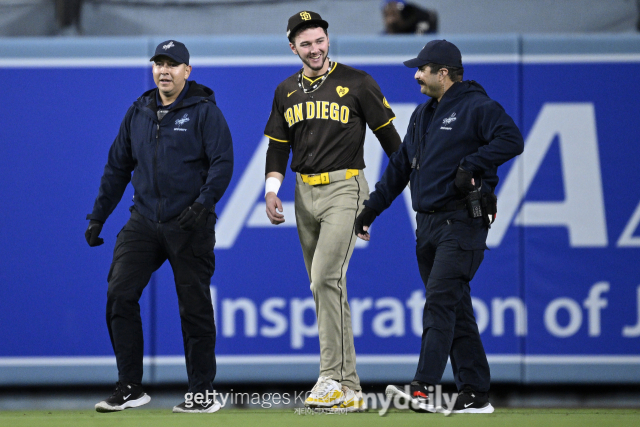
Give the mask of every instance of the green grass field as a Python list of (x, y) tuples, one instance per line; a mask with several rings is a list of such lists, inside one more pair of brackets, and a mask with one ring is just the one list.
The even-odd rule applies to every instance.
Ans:
[(293, 409), (241, 410), (222, 410), (214, 414), (174, 414), (168, 410), (142, 410), (130, 409), (122, 412), (102, 414), (90, 410), (82, 411), (8, 411), (0, 412), (0, 427), (45, 426), (63, 427), (71, 426), (166, 427), (183, 426), (187, 427), (212, 426), (236, 427), (245, 426), (257, 427), (296, 426), (329, 426), (333, 427), (350, 426), (364, 426), (368, 427), (385, 426), (395, 427), (406, 426), (417, 427), (426, 423), (430, 426), (497, 427), (501, 426), (518, 427), (538, 426), (551, 427), (574, 427), (615, 425), (617, 427), (636, 427), (640, 425), (640, 409), (498, 409), (494, 414), (482, 415), (459, 414), (446, 417), (440, 414), (419, 414), (407, 411), (400, 412), (394, 411), (381, 418), (375, 411), (355, 414), (332, 414), (296, 415)]

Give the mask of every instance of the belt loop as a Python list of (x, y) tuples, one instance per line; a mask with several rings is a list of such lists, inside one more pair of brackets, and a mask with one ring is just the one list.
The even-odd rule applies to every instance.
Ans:
[(329, 184), (330, 182), (329, 173), (322, 173), (320, 176), (320, 180), (321, 184)]

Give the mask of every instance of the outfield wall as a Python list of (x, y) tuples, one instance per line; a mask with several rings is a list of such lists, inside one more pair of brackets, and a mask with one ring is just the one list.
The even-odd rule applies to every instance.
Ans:
[[(640, 381), (640, 173), (640, 102), (640, 36), (444, 36), (461, 47), (466, 78), (480, 82), (517, 122), (526, 140), (524, 155), (500, 168), (499, 217), (491, 230), (485, 260), (472, 284), (473, 303), (495, 381), (519, 383), (632, 383)], [(0, 385), (69, 384), (101, 384), (115, 381), (117, 376), (104, 317), (107, 275), (116, 234), (129, 217), (131, 187), (103, 229), (104, 246), (89, 248), (84, 240), (85, 216), (91, 210), (108, 150), (128, 105), (153, 84), (148, 60), (160, 38), (0, 39), (0, 78), (3, 88), (0, 158), (0, 252)], [(233, 134), (236, 163), (233, 181), (217, 209), (216, 272), (211, 282), (218, 332), (218, 382), (313, 382), (318, 376), (319, 351), (312, 300), (295, 228), (292, 173), (287, 174), (281, 193), (287, 222), (277, 228), (269, 224), (263, 208), (265, 139), (263, 133), (276, 84), (300, 68), (282, 37), (180, 38), (192, 51), (193, 79), (212, 87)], [(418, 273), (414, 250), (415, 217), (405, 193), (374, 224), (371, 243), (359, 242), (349, 267), (348, 281), (359, 373), (363, 382), (410, 381), (418, 359), (424, 289)], [(416, 37), (334, 37), (331, 41), (331, 58), (367, 70), (378, 82), (397, 115), (396, 126), (403, 137), (413, 108), (426, 100), (402, 61), (414, 56), (429, 39)], [(160, 384), (186, 380), (176, 295), (170, 268), (166, 264), (154, 275), (140, 302), (145, 332), (145, 382)], [(366, 176), (372, 188), (387, 163), (382, 149), (369, 132), (366, 144)], [(449, 367), (444, 380), (453, 380)]]

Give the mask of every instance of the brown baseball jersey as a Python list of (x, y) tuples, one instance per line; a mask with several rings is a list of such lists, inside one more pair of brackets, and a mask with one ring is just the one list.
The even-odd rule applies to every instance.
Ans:
[[(363, 149), (365, 137), (365, 122), (374, 132), (391, 123), (395, 116), (374, 79), (365, 72), (339, 63), (334, 62), (324, 81), (315, 91), (305, 93), (298, 82), (303, 79), (303, 87), (308, 88), (321, 80), (323, 76), (311, 79), (298, 72), (284, 80), (276, 89), (271, 113), (264, 132), (271, 140), (270, 151), (275, 143), (288, 144), (293, 152), (291, 170), (305, 174), (312, 174), (344, 169), (361, 169), (365, 167), (363, 155)], [(283, 147), (276, 147), (280, 152)], [(285, 172), (274, 169), (270, 171)]]

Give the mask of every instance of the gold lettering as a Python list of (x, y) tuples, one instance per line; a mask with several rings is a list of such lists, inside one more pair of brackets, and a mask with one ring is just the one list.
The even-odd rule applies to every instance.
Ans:
[(335, 121), (339, 121), (339, 105), (336, 103), (334, 102), (330, 104), (330, 118)]
[(288, 108), (285, 112), (284, 116), (290, 128), (294, 123), (293, 114), (292, 108)]
[(294, 115), (295, 119), (295, 123), (299, 123), (298, 122), (303, 120), (303, 110), (302, 103), (300, 103), (298, 104), (293, 106)]
[(342, 106), (340, 109), (340, 121), (345, 124), (348, 123), (349, 119), (349, 108), (346, 106)]
[(307, 120), (312, 119), (315, 117), (315, 106), (314, 102), (310, 101), (307, 101), (306, 104), (307, 108), (307, 112), (306, 117)]
[(316, 101), (316, 118), (320, 119), (321, 118), (322, 102), (320, 101)]
[(327, 101), (322, 101), (322, 119), (327, 119), (330, 117), (328, 116), (329, 110), (329, 102)]

